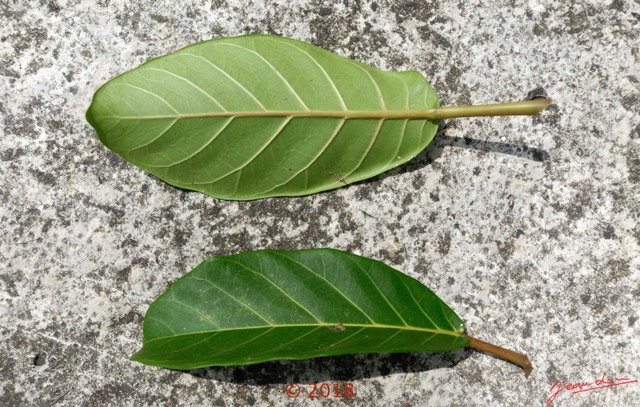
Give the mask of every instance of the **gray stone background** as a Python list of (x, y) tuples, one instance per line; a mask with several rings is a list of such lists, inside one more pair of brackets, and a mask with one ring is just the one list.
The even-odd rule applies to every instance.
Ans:
[[(0, 405), (133, 405), (321, 405), (403, 406), (416, 405), (543, 405), (554, 382), (585, 382), (607, 375), (640, 379), (640, 255), (639, 53), (640, 3), (631, 0), (565, 1), (384, 1), (378, 0), (290, 1), (6, 1), (0, 4)], [(408, 164), (369, 181), (309, 197), (228, 202), (171, 187), (127, 163), (101, 145), (83, 116), (93, 93), (106, 80), (147, 60), (201, 40), (247, 33), (272, 33), (300, 39), (387, 70), (419, 69), (434, 85), (444, 105), (519, 100), (544, 91), (556, 101), (542, 116), (448, 120), (432, 145)], [(143, 315), (154, 298), (206, 257), (264, 248), (294, 249), (321, 246), (348, 250), (383, 261), (427, 284), (461, 316), (473, 336), (529, 354), (535, 368), (527, 381), (519, 368), (487, 355), (467, 350), (440, 354), (362, 355), (181, 372), (145, 366), (127, 360), (141, 345)], [(560, 395), (554, 405), (640, 406), (640, 383), (585, 393)], [(353, 382), (358, 396), (353, 400), (289, 400), (282, 391), (289, 382)]]

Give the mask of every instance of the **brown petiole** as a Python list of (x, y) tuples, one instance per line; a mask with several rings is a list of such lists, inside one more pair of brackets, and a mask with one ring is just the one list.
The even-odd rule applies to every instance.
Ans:
[(532, 369), (531, 363), (527, 355), (507, 349), (501, 347), (469, 336), (466, 337), (469, 339), (469, 347), (489, 354), (516, 364), (524, 369), (525, 378), (528, 378)]

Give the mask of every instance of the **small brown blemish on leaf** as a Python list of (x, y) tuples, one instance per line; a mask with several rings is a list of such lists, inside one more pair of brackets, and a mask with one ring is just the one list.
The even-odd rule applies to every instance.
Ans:
[(292, 168), (287, 168), (289, 169), (287, 170), (291, 172), (292, 170)]
[(333, 172), (329, 172), (329, 175), (333, 176), (337, 181), (342, 183), (346, 185), (349, 181), (345, 178), (341, 176), (342, 175)]

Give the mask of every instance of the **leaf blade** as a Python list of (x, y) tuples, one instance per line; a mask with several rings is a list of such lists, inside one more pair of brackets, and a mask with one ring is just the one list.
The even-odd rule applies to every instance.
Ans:
[[(169, 183), (183, 188), (197, 190), (218, 198), (247, 200), (267, 197), (304, 195), (335, 188), (376, 175), (407, 161), (423, 149), (435, 135), (437, 122), (421, 118), (416, 112), (438, 107), (437, 96), (427, 81), (416, 72), (386, 72), (299, 41), (264, 35), (251, 35), (202, 42), (148, 62), (113, 79), (97, 91), (86, 116), (104, 144), (125, 159)], [(298, 131), (280, 134), (260, 129), (274, 117), (288, 117)], [(257, 158), (241, 171), (230, 150)], [(232, 183), (222, 182), (223, 166), (238, 176)], [(345, 124), (326, 147), (326, 135), (339, 123)], [(223, 126), (217, 118), (231, 119), (233, 123), (216, 137), (210, 137)], [(393, 131), (385, 124), (392, 121), (413, 122)], [(269, 136), (280, 139), (273, 148), (268, 147)], [(166, 168), (172, 162), (183, 164)], [(260, 151), (255, 145), (268, 146)], [(330, 148), (332, 144), (339, 144), (341, 148)], [(248, 145), (245, 140), (256, 140)]]
[(240, 365), (279, 359), (304, 359), (314, 357), (366, 352), (444, 351), (468, 346), (463, 324), (459, 317), (430, 290), (417, 281), (377, 261), (331, 249), (309, 249), (297, 251), (261, 251), (208, 259), (174, 284), (150, 306), (145, 318), (143, 347), (131, 359), (147, 364), (179, 369), (189, 369), (214, 365)]

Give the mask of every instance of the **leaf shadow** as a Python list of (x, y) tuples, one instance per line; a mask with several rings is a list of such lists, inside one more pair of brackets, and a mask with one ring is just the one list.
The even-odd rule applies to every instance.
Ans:
[(253, 365), (242, 366), (211, 367), (192, 370), (185, 372), (198, 378), (221, 381), (239, 384), (258, 385), (284, 384), (294, 382), (301, 384), (335, 381), (347, 382), (354, 380), (384, 376), (399, 373), (413, 373), (454, 367), (472, 354), (473, 350), (467, 348), (459, 350), (439, 353), (413, 353), (367, 354), (344, 355), (303, 360), (289, 360), (266, 362)]
[(505, 154), (537, 162), (544, 162), (550, 160), (550, 155), (547, 150), (510, 143), (476, 139), (469, 137), (458, 137), (446, 135), (447, 129), (452, 126), (450, 121), (442, 121), (439, 126), (433, 140), (428, 146), (412, 159), (400, 166), (371, 178), (353, 183), (355, 185), (374, 183), (390, 177), (417, 171), (431, 164), (436, 161), (442, 156), (443, 152), (446, 147), (452, 147), (475, 150), (480, 152), (496, 154)]

